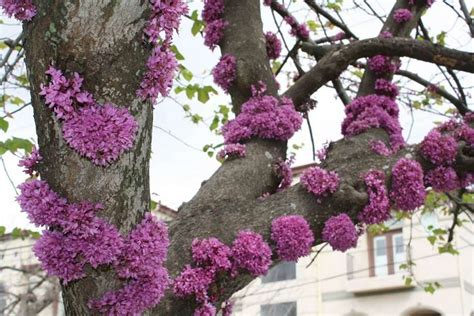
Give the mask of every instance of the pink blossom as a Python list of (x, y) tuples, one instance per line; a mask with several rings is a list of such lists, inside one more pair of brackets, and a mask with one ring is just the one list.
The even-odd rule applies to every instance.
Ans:
[(211, 304), (207, 302), (196, 308), (193, 315), (196, 316), (215, 316), (216, 314), (216, 308)]
[(435, 129), (430, 131), (426, 137), (425, 137), (420, 146), (420, 151), (423, 157), (430, 161), (436, 165), (451, 165), (455, 161), (457, 153), (457, 145), (456, 140), (452, 137), (448, 135), (444, 136), (438, 131)]
[(205, 0), (204, 3), (204, 8), (202, 12), (202, 17), (204, 21), (204, 22), (209, 23), (218, 19), (220, 19), (224, 11), (224, 0)]
[(39, 94), (45, 98), (45, 102), (55, 113), (58, 119), (68, 120), (73, 118), (76, 113), (76, 108), (80, 105), (91, 105), (95, 103), (92, 97), (89, 93), (82, 90), (82, 86), (83, 78), (78, 73), (74, 73), (72, 78), (68, 79), (63, 75), (61, 71), (51, 66), (50, 66), (46, 72), (52, 79), (48, 85), (41, 84), (41, 90)]
[(395, 73), (399, 69), (399, 65), (392, 62), (392, 61), (391, 57), (387, 56), (380, 55), (376, 55), (370, 58), (369, 57), (368, 65), (369, 69), (379, 75), (382, 75), (391, 73)]
[(32, 151), (29, 155), (27, 155), (20, 160), (18, 164), (18, 166), (23, 167), (25, 167), (24, 168), (23, 172), (31, 176), (33, 176), (37, 170), (38, 172), (37, 167), (40, 161), (43, 159), (39, 151), (39, 150), (34, 147)]
[(429, 171), (428, 172), (425, 177), (425, 182), (432, 187), (434, 191), (440, 192), (444, 192), (451, 191), (457, 189), (461, 187), (461, 182), (456, 172), (452, 167), (439, 166), (434, 169)]
[(250, 231), (240, 231), (237, 236), (232, 245), (233, 275), (236, 275), (238, 270), (246, 270), (255, 277), (257, 276), (266, 274), (271, 264), (271, 250), (268, 244), (265, 242), (260, 234)]
[(217, 238), (212, 237), (207, 239), (194, 239), (192, 243), (192, 255), (194, 262), (198, 265), (203, 267), (207, 267), (212, 270), (216, 272), (222, 270), (229, 270), (231, 267), (230, 257), (231, 255), (231, 249), (226, 245), (219, 241)]
[(330, 217), (326, 222), (322, 232), (322, 236), (323, 240), (328, 242), (334, 250), (344, 252), (349, 249), (357, 246), (358, 234), (356, 228), (348, 215), (344, 213), (338, 214), (340, 215)]
[(401, 9), (397, 9), (394, 14), (393, 17), (396, 23), (400, 24), (403, 23), (407, 22), (412, 18), (412, 14), (410, 10), (402, 8)]
[(222, 150), (218, 152), (217, 157), (217, 158), (221, 160), (233, 158), (240, 158), (245, 157), (246, 153), (246, 147), (245, 145), (236, 143), (237, 144), (226, 144)]
[(304, 24), (299, 24), (293, 16), (288, 15), (284, 17), (285, 22), (291, 27), (290, 34), (294, 36), (296, 36), (300, 39), (306, 42), (309, 38), (309, 31), (306, 25)]
[(219, 62), (212, 71), (213, 78), (215, 83), (221, 87), (227, 94), (231, 86), (236, 77), (237, 71), (237, 65), (235, 56), (230, 55), (226, 54), (221, 57)]
[(380, 155), (387, 157), (391, 155), (392, 153), (391, 149), (389, 149), (383, 141), (377, 140), (371, 140), (369, 144), (372, 151)]
[(380, 95), (384, 95), (390, 97), (391, 99), (395, 99), (398, 96), (399, 92), (397, 85), (385, 79), (380, 78), (376, 80), (375, 85), (375, 90), (376, 94)]
[(358, 219), (362, 222), (368, 224), (377, 224), (389, 219), (390, 217), (390, 204), (387, 191), (385, 185), (385, 174), (379, 170), (371, 170), (365, 174), (364, 181), (367, 187), (367, 191), (369, 198), (369, 202), (358, 215)]
[(266, 32), (268, 33), (265, 33), (266, 46), (267, 56), (271, 59), (276, 59), (280, 57), (281, 51), (282, 49), (281, 42), (275, 34), (271, 32)]
[(175, 55), (168, 46), (156, 46), (153, 51), (147, 62), (147, 70), (140, 85), (140, 87), (137, 91), (137, 95), (143, 100), (149, 99), (154, 103), (159, 94), (163, 96), (167, 96), (171, 88), (178, 64)]
[(214, 280), (214, 273), (207, 269), (198, 267), (196, 268), (192, 268), (188, 265), (186, 265), (182, 272), (178, 275), (174, 281), (173, 286), (173, 291), (176, 296), (182, 298), (187, 296), (194, 295), (199, 302), (203, 302), (207, 300), (207, 291), (210, 285)]
[(228, 24), (228, 22), (223, 20), (224, 19), (217, 19), (207, 24), (204, 31), (205, 34), (204, 43), (207, 46), (212, 50), (219, 44), (222, 39), (224, 35), (224, 30), (225, 28)]
[(101, 166), (106, 166), (118, 159), (121, 154), (133, 147), (134, 140), (138, 125), (134, 118), (126, 108), (120, 108), (110, 103), (100, 106), (97, 105), (85, 107), (80, 109), (77, 115), (65, 122), (63, 126), (63, 136), (69, 146), (75, 150), (81, 155), (89, 159), (95, 164)]
[(233, 307), (234, 303), (232, 301), (228, 300), (226, 302), (225, 300), (225, 305), (223, 309), (222, 310), (222, 316), (232, 316)]
[(393, 100), (385, 96), (373, 95), (367, 95), (355, 99), (345, 108), (346, 116), (342, 124), (342, 134), (346, 136), (353, 136), (364, 132), (371, 128), (383, 128), (388, 134), (390, 138), (390, 142), (393, 152), (403, 147), (405, 143), (402, 134), (402, 130), (398, 118), (399, 113), (398, 106)]
[[(188, 12), (188, 6), (181, 0), (150, 0), (152, 7), (152, 13), (150, 18), (147, 22), (144, 32), (150, 43), (155, 43), (159, 38), (169, 43), (173, 36), (173, 31), (178, 31), (181, 17)], [(161, 31), (166, 35), (163, 39), (160, 35)]]
[(26, 212), (30, 221), (37, 226), (51, 226), (58, 225), (60, 220), (65, 216), (67, 201), (52, 190), (46, 182), (41, 180), (30, 180), (18, 186), (21, 192), (17, 199), (23, 212)]
[(300, 181), (303, 187), (309, 192), (313, 194), (318, 198), (325, 197), (332, 193), (336, 192), (340, 182), (339, 177), (335, 171), (328, 171), (323, 169), (319, 167), (312, 167), (305, 170), (300, 178)]
[(380, 37), (383, 38), (393, 38), (393, 34), (391, 32), (387, 31), (384, 31), (380, 33)]
[(334, 37), (334, 40), (339, 41), (345, 39), (347, 37), (346, 33), (342, 32), (337, 33)]
[(37, 9), (33, 4), (32, 0), (0, 0), (0, 7), (5, 11), (6, 15), (10, 17), (14, 16), (17, 19), (21, 21), (30, 21), (37, 13)]
[(278, 99), (272, 96), (266, 96), (254, 94), (255, 95), (242, 105), (241, 113), (234, 119), (229, 121), (222, 129), (224, 139), (226, 144), (237, 143), (248, 139), (252, 137), (258, 137), (264, 139), (287, 140), (301, 127), (302, 119), (301, 115), (296, 111), (291, 100), (287, 98)]
[(271, 237), (276, 245), (276, 252), (281, 259), (288, 261), (295, 261), (299, 258), (307, 255), (310, 253), (311, 247), (314, 241), (314, 236), (307, 221), (302, 216), (296, 215), (290, 215), (288, 216), (282, 216), (272, 221), (272, 228)]
[(158, 304), (163, 296), (166, 289), (170, 282), (168, 274), (166, 269), (162, 267), (158, 267), (154, 272), (153, 278), (149, 278), (144, 280), (134, 280), (127, 284), (122, 288), (116, 291), (111, 291), (106, 293), (99, 299), (93, 299), (88, 304), (89, 308), (103, 315), (115, 315), (119, 316), (140, 315), (148, 309)]
[(423, 181), (423, 171), (421, 165), (416, 161), (402, 158), (395, 164), (392, 170), (392, 185), (390, 195), (391, 200), (394, 202), (396, 207), (404, 211), (412, 211), (424, 204), (426, 194)]
[(78, 251), (70, 246), (70, 238), (69, 238), (58, 232), (48, 231), (44, 231), (41, 238), (37, 241), (33, 247), (33, 251), (34, 253), (41, 263), (42, 268), (51, 276), (56, 276), (60, 278), (65, 285), (71, 281), (83, 278), (85, 276), (84, 267), (85, 261), (78, 256)]

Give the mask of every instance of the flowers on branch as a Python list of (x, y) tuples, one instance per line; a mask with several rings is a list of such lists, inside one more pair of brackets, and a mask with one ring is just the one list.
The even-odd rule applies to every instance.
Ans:
[(276, 252), (281, 259), (288, 261), (295, 261), (299, 258), (308, 255), (310, 252), (312, 244), (314, 241), (314, 236), (307, 221), (302, 216), (296, 215), (291, 215), (287, 216), (282, 216), (273, 220), (272, 223), (271, 239), (276, 243)]
[(364, 181), (366, 185), (369, 198), (369, 202), (358, 215), (358, 219), (362, 222), (368, 224), (377, 224), (389, 219), (390, 217), (390, 204), (387, 191), (385, 185), (385, 174), (379, 170), (371, 170), (365, 174)]
[(398, 118), (399, 113), (398, 106), (393, 100), (385, 96), (371, 95), (355, 98), (345, 109), (346, 117), (342, 124), (342, 134), (346, 136), (354, 136), (366, 131), (371, 128), (382, 128), (389, 134), (392, 151), (396, 151), (404, 146), (405, 144), (402, 134), (402, 130)]
[(17, 19), (21, 21), (30, 21), (37, 13), (37, 9), (33, 4), (33, 0), (0, 0), (0, 7), (5, 11), (6, 15), (10, 17), (14, 16)]
[(382, 75), (387, 74), (394, 73), (398, 70), (400, 66), (398, 63), (394, 63), (391, 58), (392, 57), (381, 55), (376, 55), (370, 58), (369, 57), (368, 65), (369, 69), (378, 75)]
[(224, 0), (206, 0), (204, 4), (204, 8), (202, 14), (203, 19), (206, 24), (204, 31), (204, 44), (212, 50), (220, 43), (224, 34), (224, 29), (229, 23), (221, 18), (224, 11)]
[(217, 159), (222, 160), (232, 158), (240, 158), (245, 157), (246, 153), (246, 147), (244, 144), (234, 143), (236, 144), (230, 143), (232, 144), (228, 144), (224, 145), (224, 149), (220, 150), (217, 155)]
[(412, 18), (412, 14), (410, 10), (403, 8), (399, 9), (397, 9), (394, 13), (393, 17), (396, 23), (400, 24), (403, 23), (407, 22)]
[(396, 162), (392, 170), (392, 183), (390, 195), (391, 200), (394, 202), (396, 207), (404, 211), (412, 211), (423, 205), (426, 195), (423, 180), (423, 171), (421, 166), (417, 161), (403, 158)]
[(269, 59), (276, 59), (280, 57), (281, 51), (282, 49), (281, 42), (278, 38), (277, 35), (271, 32), (267, 32), (266, 34), (265, 32), (266, 47), (267, 55)]
[(309, 192), (313, 194), (319, 198), (325, 197), (337, 191), (340, 181), (339, 177), (335, 171), (328, 171), (323, 169), (319, 167), (312, 167), (305, 170), (300, 178), (301, 185)]
[(436, 165), (450, 165), (455, 162), (457, 151), (457, 143), (455, 139), (451, 136), (447, 135), (443, 135), (436, 129), (429, 132), (422, 142), (420, 146), (420, 151), (423, 157), (431, 162)]
[(375, 85), (375, 90), (376, 94), (380, 95), (384, 95), (389, 97), (394, 100), (395, 100), (399, 93), (399, 89), (398, 89), (397, 85), (385, 79), (381, 78), (380, 78), (376, 80)]
[(218, 63), (212, 71), (213, 78), (215, 83), (221, 87), (227, 94), (231, 86), (236, 77), (237, 69), (237, 65), (235, 56), (228, 54), (223, 55)]
[(21, 159), (18, 164), (19, 167), (24, 167), (24, 168), (23, 172), (31, 176), (33, 176), (37, 170), (37, 167), (39, 163), (42, 159), (42, 157), (38, 149), (34, 148), (33, 148), (32, 152)]
[(287, 98), (277, 99), (276, 97), (263, 95), (267, 87), (263, 87), (258, 91), (254, 90), (253, 96), (246, 102), (242, 106), (241, 113), (234, 119), (229, 121), (222, 129), (225, 144), (238, 143), (249, 139), (252, 137), (257, 137), (265, 139), (283, 140), (287, 140), (301, 127), (302, 121), (302, 117), (295, 109), (291, 100)]
[(322, 232), (322, 236), (323, 240), (328, 242), (334, 250), (344, 252), (349, 249), (357, 246), (358, 234), (355, 226), (349, 216), (344, 213), (338, 214), (340, 215), (330, 217), (326, 222)]
[(266, 274), (271, 264), (271, 250), (268, 244), (265, 242), (260, 234), (250, 231), (240, 231), (237, 236), (232, 245), (233, 275), (237, 275), (239, 270), (245, 270), (254, 276), (258, 276)]

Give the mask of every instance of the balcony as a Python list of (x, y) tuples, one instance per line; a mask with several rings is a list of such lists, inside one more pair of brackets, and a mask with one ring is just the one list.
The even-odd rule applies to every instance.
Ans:
[(355, 294), (361, 294), (375, 292), (381, 292), (414, 288), (417, 284), (413, 281), (409, 286), (405, 286), (405, 280), (403, 277), (411, 276), (411, 270), (401, 270), (399, 265), (407, 262), (406, 257), (411, 258), (411, 253), (410, 248), (406, 249), (401, 253), (400, 245), (394, 246), (390, 245), (390, 247), (362, 250), (356, 250), (347, 254), (347, 272), (346, 291)]

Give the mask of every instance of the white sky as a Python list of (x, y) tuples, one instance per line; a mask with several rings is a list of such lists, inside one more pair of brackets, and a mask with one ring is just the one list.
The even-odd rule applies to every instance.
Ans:
[[(154, 124), (171, 133), (189, 145), (185, 145), (161, 130), (154, 129), (153, 137), (150, 179), (153, 199), (175, 208), (193, 196), (203, 180), (207, 179), (220, 165), (217, 161), (198, 149), (209, 143), (217, 144), (221, 142), (221, 138), (213, 135), (205, 124), (196, 125), (184, 117), (184, 113), (180, 106), (170, 99), (165, 99), (154, 109)], [(213, 53), (203, 45), (203, 40), (200, 36), (194, 37), (190, 34), (191, 23), (184, 18), (180, 34), (175, 37), (175, 43), (186, 59), (183, 64), (193, 72), (198, 83), (213, 84), (209, 71), (217, 62), (220, 54), (217, 48)], [(318, 100), (318, 107), (310, 113), (310, 117), (317, 148), (328, 140), (334, 141), (340, 138), (340, 124), (343, 118), (343, 107), (331, 89), (321, 89), (313, 97)], [(446, 6), (438, 0), (424, 17), (425, 25), (429, 26), (433, 35), (437, 34), (442, 30), (449, 32), (448, 47), (464, 50), (473, 50), (466, 26), (459, 19), (455, 19)], [(15, 192), (0, 164), (0, 226), (6, 226), (8, 231), (15, 227), (33, 228), (15, 202)], [(346, 21), (353, 32), (361, 38), (375, 37), (381, 25), (378, 20), (359, 11), (344, 11), (343, 15), (348, 17)], [(36, 139), (32, 111), (29, 107), (14, 116), (7, 134), (0, 131), (0, 141), (13, 136)], [(181, 102), (190, 104), (193, 112), (199, 113), (209, 124), (212, 119), (213, 112), (219, 104), (230, 103), (230, 99), (221, 92), (218, 97), (213, 97), (205, 105), (195, 101), (191, 102), (181, 96), (178, 98)], [(408, 142), (419, 142), (433, 126), (433, 121), (442, 119), (427, 113), (415, 113), (413, 130)], [(294, 136), (290, 143), (305, 144), (297, 154), (296, 165), (312, 162), (311, 146), (307, 129), (305, 123), (303, 129)], [(16, 186), (25, 180), (25, 176), (17, 166), (18, 158), (8, 153), (3, 156), (9, 173)], [(15, 36), (20, 30), (19, 24), (5, 17), (0, 18), (8, 24), (0, 25), (0, 38)], [(421, 74), (428, 79), (432, 79), (436, 68), (421, 62), (411, 61), (409, 70)], [(401, 124), (405, 127), (403, 136), (407, 137), (412, 118), (407, 108), (401, 106)], [(394, 0), (377, 0), (372, 2), (375, 9), (381, 13), (388, 13)], [(274, 30), (273, 23), (269, 9), (264, 7), (264, 15), (265, 31)], [(461, 74), (465, 85), (472, 85), (472, 76)], [(29, 100), (29, 94), (21, 94), (22, 99)], [(302, 17), (307, 17), (306, 12), (299, 11)], [(308, 19), (317, 19), (310, 12)], [(281, 75), (282, 90), (286, 88)], [(192, 4), (191, 11), (200, 6)], [(330, 34), (334, 34), (339, 31), (334, 29)], [(415, 83), (412, 88), (420, 88)], [(297, 9), (298, 3), (291, 7)], [(10, 112), (15, 109), (10, 105)]]

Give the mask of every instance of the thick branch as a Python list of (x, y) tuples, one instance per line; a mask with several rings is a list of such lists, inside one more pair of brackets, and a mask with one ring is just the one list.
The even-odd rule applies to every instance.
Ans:
[(345, 46), (328, 54), (312, 69), (284, 93), (293, 100), (296, 105), (300, 105), (316, 91), (326, 83), (338, 77), (351, 63), (360, 58), (367, 57), (371, 57), (379, 54), (391, 56), (405, 56), (432, 63), (449, 67), (455, 69), (470, 72), (474, 72), (474, 54), (438, 46), (425, 42), (402, 38), (383, 39), (379, 38), (374, 38), (355, 42)]

